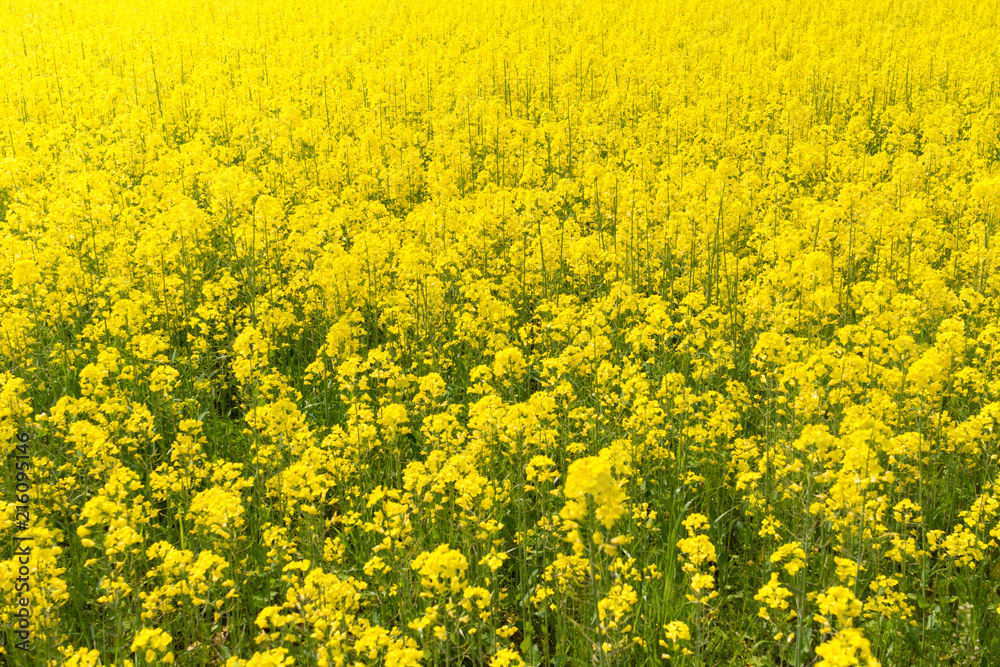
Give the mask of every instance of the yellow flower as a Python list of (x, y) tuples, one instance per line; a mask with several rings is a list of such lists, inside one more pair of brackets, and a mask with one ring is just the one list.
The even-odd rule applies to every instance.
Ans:
[(210, 535), (226, 540), (232, 539), (244, 524), (244, 509), (240, 495), (231, 491), (227, 491), (217, 487), (213, 487), (195, 495), (191, 502), (189, 516), (193, 519), (195, 528)]
[(422, 587), (433, 593), (438, 594), (447, 592), (456, 593), (460, 592), (464, 585), (464, 575), (468, 565), (468, 561), (460, 551), (452, 549), (446, 543), (429, 552), (423, 552), (416, 557), (411, 564), (411, 568), (420, 574)]
[[(100, 654), (99, 650), (93, 649), (81, 648), (74, 650), (69, 647), (59, 649), (62, 654), (62, 658), (59, 664), (65, 667), (101, 667)], [(53, 661), (49, 663), (52, 667), (55, 667), (57, 663)]]
[(832, 586), (824, 592), (817, 595), (816, 600), (820, 613), (816, 616), (817, 620), (825, 625), (830, 626), (828, 618), (834, 615), (841, 627), (847, 627), (851, 625), (854, 618), (858, 617), (861, 613), (863, 605), (855, 596), (851, 589), (841, 586)]
[(560, 515), (565, 519), (580, 522), (586, 517), (586, 496), (592, 497), (596, 505), (595, 515), (597, 519), (605, 528), (610, 530), (616, 520), (624, 514), (624, 503), (626, 496), (612, 475), (612, 464), (606, 458), (596, 456), (576, 460), (569, 466), (564, 487), (564, 495), (568, 499)]
[(523, 354), (519, 348), (509, 347), (497, 352), (495, 357), (492, 370), (495, 377), (500, 378), (505, 378), (509, 377), (513, 380), (521, 379), (526, 369), (526, 363)]
[(849, 667), (855, 665), (862, 665), (866, 667), (879, 667), (879, 663), (871, 654), (869, 641), (862, 634), (860, 630), (852, 628), (845, 628), (816, 648), (816, 655), (823, 659), (817, 663), (817, 667)]
[(677, 559), (684, 562), (682, 569), (686, 574), (694, 595), (688, 595), (689, 601), (705, 604), (719, 595), (714, 589), (717, 555), (715, 547), (707, 535), (697, 533), (709, 527), (708, 519), (704, 515), (695, 513), (686, 518), (683, 523), (689, 536), (677, 541), (677, 546), (681, 553)]
[(20, 290), (25, 288), (29, 288), (38, 283), (41, 279), (41, 274), (35, 262), (28, 260), (19, 260), (14, 265), (12, 274), (14, 290)]
[(167, 647), (172, 643), (172, 637), (161, 629), (157, 628), (143, 628), (135, 635), (130, 651), (137, 652), (143, 651), (142, 656), (146, 663), (153, 664), (158, 661), (171, 665), (174, 661), (174, 652), (168, 652)]
[[(690, 641), (691, 635), (689, 627), (686, 623), (679, 621), (672, 621), (662, 627), (665, 634), (665, 639), (660, 639), (658, 643), (662, 647), (676, 652), (682, 650), (682, 642)], [(660, 656), (664, 659), (671, 659), (670, 655), (665, 653)]]
[(843, 584), (847, 586), (854, 586), (859, 569), (859, 565), (852, 560), (839, 557), (833, 557), (836, 564), (836, 571), (838, 580)]
[(768, 609), (779, 610), (784, 610), (789, 608), (789, 604), (787, 598), (792, 597), (792, 592), (780, 584), (778, 573), (772, 572), (768, 583), (761, 587), (753, 599), (764, 604), (757, 614), (763, 618), (771, 620)]
[(783, 545), (771, 555), (770, 560), (773, 563), (779, 563), (787, 559), (783, 567), (789, 574), (793, 576), (804, 567), (805, 553), (800, 544), (796, 542), (792, 542)]
[(262, 652), (255, 652), (249, 660), (243, 660), (236, 657), (232, 657), (225, 663), (227, 667), (289, 667), (295, 664), (294, 658), (288, 655), (288, 650), (284, 648), (277, 648)]
[(523, 667), (525, 663), (517, 652), (511, 649), (503, 648), (497, 651), (491, 658), (489, 663), (490, 667)]

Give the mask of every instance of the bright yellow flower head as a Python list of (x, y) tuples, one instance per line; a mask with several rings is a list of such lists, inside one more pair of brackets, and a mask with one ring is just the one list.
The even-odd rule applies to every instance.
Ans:
[(879, 667), (879, 662), (872, 656), (869, 642), (862, 634), (860, 630), (852, 628), (845, 628), (816, 648), (816, 655), (822, 659), (817, 663), (817, 667), (851, 667), (857, 665), (865, 667)]
[(418, 572), (421, 578), (421, 585), (431, 593), (438, 594), (449, 592), (454, 594), (460, 592), (463, 586), (465, 572), (468, 567), (468, 561), (460, 551), (451, 548), (446, 543), (429, 552), (424, 552), (417, 556), (411, 564), (412, 569)]
[(586, 457), (570, 463), (563, 492), (567, 501), (561, 513), (562, 518), (579, 522), (585, 518), (587, 509), (586, 497), (590, 496), (594, 500), (596, 507), (595, 514), (597, 519), (606, 529), (610, 529), (618, 518), (624, 514), (625, 494), (612, 475), (612, 465), (607, 459), (600, 457)]

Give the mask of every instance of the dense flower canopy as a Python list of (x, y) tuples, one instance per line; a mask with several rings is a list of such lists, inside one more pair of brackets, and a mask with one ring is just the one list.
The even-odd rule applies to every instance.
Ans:
[[(1000, 25), (990, 3), (739, 0), (391, 0), (297, 3), (280, 0), (100, 0), (76, 4), (12, 0), (0, 8), (0, 440), (4, 456), (0, 510), (0, 613), (6, 661), (21, 665), (314, 665), (995, 664), (1000, 662), (998, 423), (1000, 416), (1000, 165)], [(30, 651), (17, 648), (20, 613), (30, 614)]]

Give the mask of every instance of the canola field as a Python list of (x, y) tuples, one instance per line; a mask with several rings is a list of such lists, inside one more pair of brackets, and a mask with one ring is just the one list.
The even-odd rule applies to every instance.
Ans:
[(473, 667), (658, 665), (816, 667), (1000, 664), (1000, 237), (1000, 31), (996, 4), (963, 0), (709, 0), (203, 0), (9, 0), (0, 13), (0, 665), (125, 665)]

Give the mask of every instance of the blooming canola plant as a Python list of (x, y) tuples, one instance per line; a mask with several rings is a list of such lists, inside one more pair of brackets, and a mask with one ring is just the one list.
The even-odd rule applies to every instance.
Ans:
[(998, 425), (1000, 409), (1000, 285), (996, 235), (1000, 209), (1000, 101), (996, 7), (964, 0), (805, 3), (782, 0), (504, 0), (289, 2), (278, 0), (98, 0), (81, 4), (10, 0), (0, 12), (0, 468), (0, 652), (11, 665), (738, 665), (1000, 664)]

